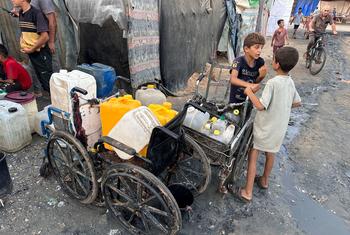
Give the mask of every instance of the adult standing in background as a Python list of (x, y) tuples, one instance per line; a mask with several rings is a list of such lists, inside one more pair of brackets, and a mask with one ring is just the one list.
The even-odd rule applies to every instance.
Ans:
[[(57, 23), (55, 7), (52, 1), (53, 0), (31, 0), (31, 5), (40, 10), (41, 10), (48, 20), (49, 28), (49, 38), (48, 45), (52, 55), (52, 60), (53, 72), (58, 72), (60, 68), (60, 65), (58, 56), (57, 51), (55, 45), (57, 29)], [(42, 94), (42, 88), (39, 81), (38, 80), (34, 75), (33, 78), (33, 84), (34, 92), (37, 97), (40, 97)]]

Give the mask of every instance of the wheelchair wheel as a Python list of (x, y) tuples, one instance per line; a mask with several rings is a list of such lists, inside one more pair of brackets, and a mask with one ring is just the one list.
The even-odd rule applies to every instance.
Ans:
[(182, 224), (182, 220), (180, 211), (176, 201), (171, 193), (165, 185), (155, 176), (146, 170), (134, 165), (126, 163), (112, 165), (107, 171), (101, 185), (102, 193), (104, 197), (107, 207), (115, 218), (129, 231), (135, 234), (176, 234), (181, 228)]
[(47, 149), (48, 159), (54, 174), (59, 183), (66, 193), (85, 204), (90, 204), (95, 200), (98, 193), (98, 185), (94, 168), (91, 158), (86, 150), (78, 140), (69, 133), (61, 131), (55, 131), (49, 138)]
[(253, 128), (253, 123), (251, 123), (246, 132), (245, 135), (240, 143), (240, 146), (237, 151), (236, 158), (234, 162), (232, 173), (232, 180), (234, 184), (239, 180), (244, 171), (247, 167), (247, 162), (249, 151), (252, 146), (253, 134), (252, 136)]
[(175, 166), (166, 171), (165, 181), (167, 185), (174, 184), (181, 184), (189, 188), (194, 196), (198, 196), (205, 191), (211, 179), (211, 171), (210, 162), (202, 148), (197, 144), (193, 138), (185, 134), (185, 143), (183, 151), (181, 152), (177, 162)]

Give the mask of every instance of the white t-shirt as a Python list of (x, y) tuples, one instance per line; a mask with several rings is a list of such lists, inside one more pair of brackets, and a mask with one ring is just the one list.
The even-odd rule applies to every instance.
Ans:
[(295, 16), (294, 20), (294, 24), (296, 25), (300, 25), (301, 21), (302, 21), (303, 13), (299, 13), (301, 14), (297, 13)]
[(290, 76), (286, 76), (279, 75), (267, 81), (260, 100), (266, 110), (258, 111), (254, 121), (253, 141), (255, 149), (266, 152), (276, 153), (279, 151), (286, 133), (290, 116), (292, 104), (294, 103), (301, 102), (301, 99)]

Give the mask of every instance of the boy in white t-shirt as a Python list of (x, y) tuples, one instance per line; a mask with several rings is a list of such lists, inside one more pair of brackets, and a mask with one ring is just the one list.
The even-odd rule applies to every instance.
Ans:
[[(267, 82), (260, 99), (256, 97), (252, 89), (248, 86), (244, 91), (258, 111), (254, 121), (253, 138), (253, 147), (249, 154), (247, 180), (245, 187), (234, 192), (236, 197), (245, 202), (250, 202), (252, 198), (254, 180), (260, 188), (267, 189), (269, 182), (269, 176), (273, 167), (275, 154), (279, 151), (286, 133), (291, 112), (291, 108), (301, 106), (301, 100), (292, 79), (288, 74), (298, 62), (299, 56), (298, 52), (295, 48), (289, 47), (281, 47), (276, 53), (272, 66), (278, 75)], [(266, 158), (264, 172), (262, 176), (256, 176), (256, 164), (260, 151), (265, 152)]]

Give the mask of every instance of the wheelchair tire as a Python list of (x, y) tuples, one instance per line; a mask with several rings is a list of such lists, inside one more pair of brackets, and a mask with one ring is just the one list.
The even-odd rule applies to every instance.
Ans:
[(65, 192), (82, 203), (85, 204), (90, 204), (96, 199), (98, 192), (98, 185), (94, 166), (92, 160), (87, 151), (79, 141), (75, 137), (68, 133), (63, 131), (54, 131), (49, 139), (47, 147), (48, 159), (54, 174), (57, 180)]
[(102, 193), (105, 200), (106, 206), (112, 214), (123, 227), (133, 234), (175, 234), (181, 229), (182, 221), (180, 210), (175, 199), (167, 187), (154, 175), (143, 168), (127, 163), (121, 163), (110, 166), (107, 170), (104, 178), (101, 184)]

